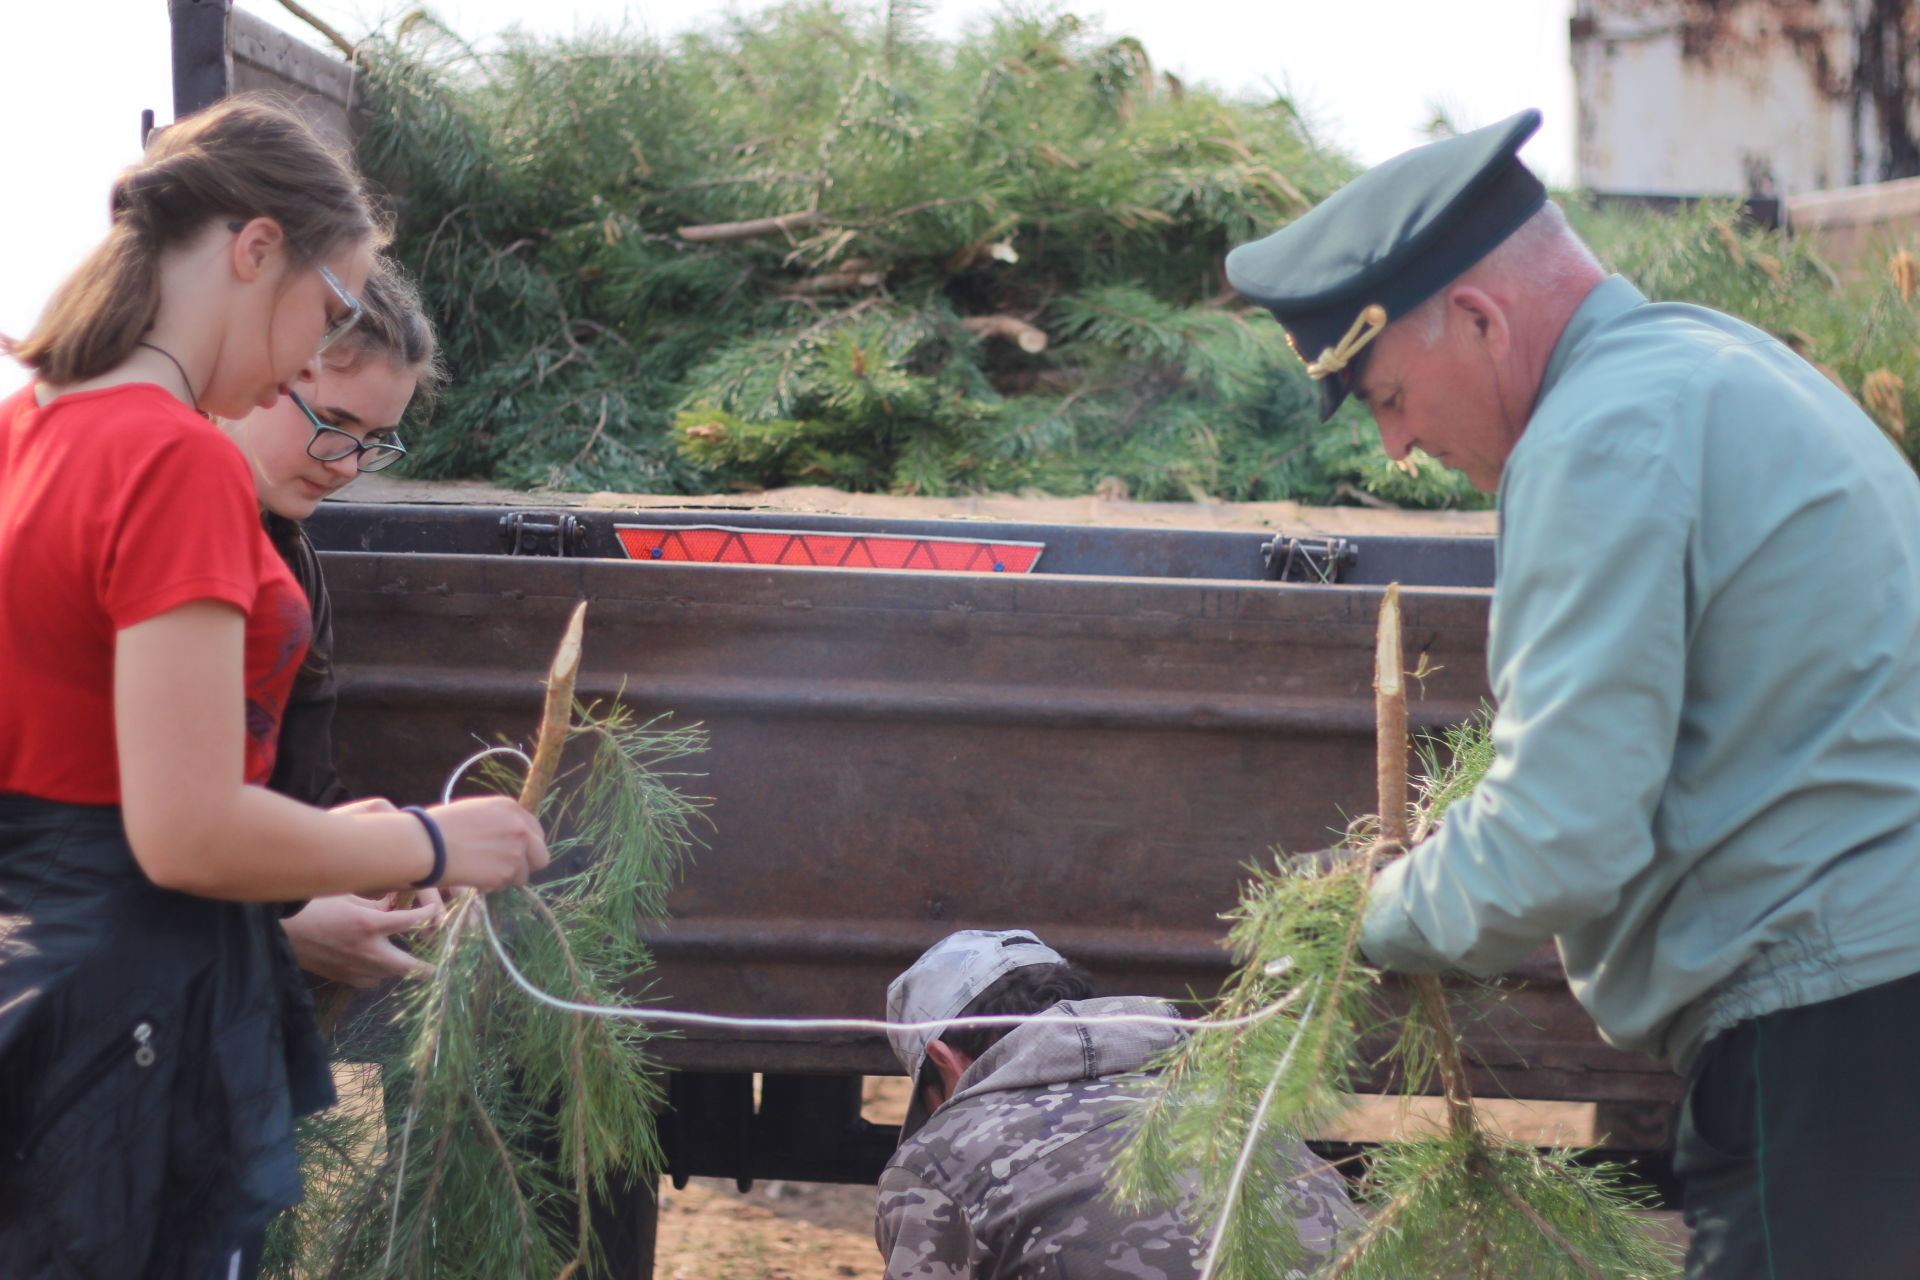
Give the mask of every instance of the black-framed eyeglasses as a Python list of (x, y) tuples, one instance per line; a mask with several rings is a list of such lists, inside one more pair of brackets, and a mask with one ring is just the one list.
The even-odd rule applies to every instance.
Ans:
[(307, 455), (322, 462), (336, 461), (350, 456), (356, 456), (356, 467), (361, 473), (381, 470), (400, 460), (407, 451), (396, 435), (377, 442), (363, 443), (351, 433), (323, 423), (300, 395), (289, 390), (288, 397), (309, 420), (315, 431), (306, 448)]

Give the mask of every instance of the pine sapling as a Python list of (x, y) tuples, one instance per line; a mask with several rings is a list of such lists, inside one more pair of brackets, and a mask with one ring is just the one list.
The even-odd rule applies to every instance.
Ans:
[[(1270, 1009), (1272, 1016), (1231, 1030), (1199, 1026), (1145, 1088), (1135, 1133), (1118, 1169), (1122, 1200), (1168, 1202), (1192, 1187), (1197, 1222), (1210, 1226), (1202, 1280), (1256, 1280), (1304, 1272), (1309, 1262), (1285, 1206), (1292, 1192), (1275, 1133), (1314, 1131), (1346, 1109), (1346, 1091), (1362, 1073), (1361, 1046), (1383, 1028), (1380, 973), (1367, 964), (1356, 944), (1375, 867), (1430, 832), (1447, 806), (1469, 792), (1492, 760), (1484, 724), (1450, 730), (1442, 748), (1431, 746), (1416, 800), (1408, 801), (1405, 685), (1398, 586), (1389, 586), (1382, 604), (1376, 679), (1378, 814), (1353, 824), (1333, 858), (1282, 860), (1257, 870), (1230, 919), (1229, 945), (1239, 966), (1208, 1018), (1213, 1022)], [(1647, 1280), (1679, 1274), (1673, 1257), (1651, 1240), (1635, 1213), (1642, 1203), (1608, 1171), (1580, 1165), (1570, 1153), (1537, 1151), (1489, 1131), (1473, 1103), (1450, 989), (1429, 976), (1409, 981), (1413, 1002), (1391, 1053), (1407, 1093), (1437, 1089), (1446, 1100), (1447, 1125), (1377, 1146), (1359, 1187), (1367, 1221), (1343, 1239), (1317, 1277), (1350, 1280), (1399, 1280), (1412, 1275), (1462, 1276), (1477, 1280)]]
[[(537, 884), (488, 895), (456, 893), (424, 956), (433, 968), (401, 992), (394, 1048), (379, 1066), (384, 1101), (313, 1126), (306, 1147), (309, 1201), (281, 1233), (274, 1274), (302, 1278), (516, 1280), (533, 1275), (570, 1280), (597, 1266), (590, 1205), (623, 1184), (650, 1184), (662, 1165), (653, 1119), (663, 1099), (646, 1032), (632, 1019), (589, 1016), (537, 1002), (507, 981), (497, 946), (538, 990), (581, 1005), (627, 1006), (652, 963), (639, 939), (647, 921), (664, 916), (666, 890), (696, 843), (691, 827), (700, 805), (674, 789), (678, 761), (705, 748), (702, 731), (637, 722), (625, 707), (576, 707), (572, 698), (582, 619), (577, 609), (550, 676), (539, 740), (519, 796), (560, 838), (550, 839), (554, 871)], [(561, 748), (569, 741), (587, 748), (588, 762), (570, 773), (560, 773)], [(513, 788), (511, 775), (495, 770), (494, 783)]]

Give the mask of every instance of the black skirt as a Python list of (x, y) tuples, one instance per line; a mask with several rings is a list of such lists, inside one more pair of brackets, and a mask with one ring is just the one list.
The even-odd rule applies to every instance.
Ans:
[(12, 1280), (203, 1280), (234, 1248), (301, 1196), (292, 1120), (334, 1101), (324, 1045), (314, 1024), (312, 1006), (272, 905), (223, 902), (156, 888), (139, 871), (116, 808), (66, 805), (18, 795), (0, 795), (0, 1275)]

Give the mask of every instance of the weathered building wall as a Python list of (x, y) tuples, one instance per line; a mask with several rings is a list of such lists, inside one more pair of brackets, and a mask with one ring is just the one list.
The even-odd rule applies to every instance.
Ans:
[(1570, 35), (1578, 106), (1577, 167), (1581, 186), (1597, 191), (1778, 196), (1920, 174), (1920, 16), (1911, 0), (1576, 0)]

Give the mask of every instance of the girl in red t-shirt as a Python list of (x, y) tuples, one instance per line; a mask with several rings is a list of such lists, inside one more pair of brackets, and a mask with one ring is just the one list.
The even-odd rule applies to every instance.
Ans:
[(324, 1057), (277, 919), (279, 901), (442, 881), (488, 889), (522, 881), (547, 860), (538, 826), (510, 801), (494, 797), (405, 812), (321, 811), (267, 790), (281, 708), (307, 648), (308, 605), (262, 530), (246, 460), (204, 415), (238, 418), (275, 402), (306, 363), (354, 323), (378, 233), (355, 173), (295, 118), (267, 104), (237, 98), (157, 133), (143, 162), (115, 182), (109, 235), (56, 294), (32, 335), (10, 347), (37, 379), (0, 405), (0, 1136), (0, 1275), (197, 1280), (239, 1274), (247, 1245), (299, 1191), (291, 1118), (331, 1099)]

